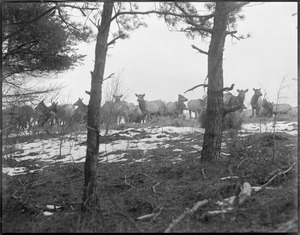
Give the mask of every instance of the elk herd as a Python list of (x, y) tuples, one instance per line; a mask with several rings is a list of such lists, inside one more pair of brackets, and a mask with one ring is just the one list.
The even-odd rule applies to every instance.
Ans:
[[(122, 119), (127, 123), (140, 123), (149, 121), (156, 116), (168, 116), (173, 118), (184, 117), (183, 113), (187, 109), (191, 120), (193, 113), (196, 120), (202, 112), (206, 110), (207, 102), (207, 97), (205, 94), (202, 99), (189, 100), (179, 93), (177, 101), (164, 103), (162, 100), (155, 100), (151, 101), (145, 100), (145, 94), (134, 94), (137, 98), (137, 104), (129, 103), (123, 100), (121, 95), (113, 95), (113, 100), (105, 102), (100, 109), (100, 123), (103, 124), (109, 122), (113, 124), (120, 124)], [(43, 100), (34, 108), (27, 105), (14, 105), (2, 111), (3, 128), (13, 127), (18, 130), (28, 130), (35, 127), (54, 126), (54, 125), (61, 126), (71, 125), (73, 123), (86, 123), (88, 106), (83, 103), (83, 99), (79, 98), (74, 104), (62, 104), (60, 105), (56, 102), (52, 102), (51, 106), (46, 106)], [(261, 89), (257, 89), (253, 88), (254, 93), (251, 99), (252, 114), (251, 117), (258, 116), (270, 117), (274, 114), (286, 114), (293, 108), (288, 104), (275, 104), (268, 101), (262, 97)], [(246, 107), (244, 104), (245, 96), (249, 89), (241, 90), (237, 89), (238, 95), (234, 96), (231, 92), (224, 93), (223, 98), (224, 108), (231, 108), (237, 106), (242, 107), (235, 112), (241, 113)]]

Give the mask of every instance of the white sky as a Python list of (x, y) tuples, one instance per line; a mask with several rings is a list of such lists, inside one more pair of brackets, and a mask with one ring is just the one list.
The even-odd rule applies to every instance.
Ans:
[[(251, 33), (251, 38), (239, 41), (233, 40), (227, 35), (224, 56), (223, 66), (224, 76), (224, 86), (230, 86), (233, 82), (236, 86), (232, 94), (237, 95), (236, 89), (249, 89), (245, 101), (247, 108), (251, 108), (250, 101), (253, 94), (253, 88), (262, 88), (262, 93), (267, 93), (267, 98), (271, 101), (276, 102), (278, 90), (284, 77), (286, 77), (280, 98), (279, 103), (288, 103), (293, 106), (297, 106), (297, 79), (297, 61), (297, 16), (291, 16), (297, 12), (297, 2), (268, 2), (261, 5), (254, 3), (244, 7), (245, 20), (237, 23), (238, 35)], [(135, 93), (141, 94), (145, 93), (145, 100), (151, 100), (160, 99), (167, 102), (177, 100), (178, 95), (198, 84), (203, 83), (207, 73), (207, 56), (199, 53), (190, 46), (194, 45), (204, 50), (208, 51), (209, 41), (203, 43), (200, 37), (193, 40), (187, 39), (184, 33), (170, 32), (163, 20), (159, 20), (154, 16), (144, 17), (149, 27), (138, 29), (130, 33), (130, 39), (116, 41), (116, 45), (108, 50), (108, 56), (106, 62), (105, 77), (113, 73), (121, 73), (121, 77), (126, 86), (131, 92), (126, 101), (137, 104)], [(63, 103), (74, 103), (79, 97), (84, 98), (84, 103), (88, 103), (89, 96), (85, 94), (85, 90), (90, 90), (91, 79), (90, 74), (94, 66), (94, 60), (95, 42), (88, 44), (82, 44), (80, 52), (87, 54), (84, 64), (72, 71), (67, 72), (60, 76), (59, 81), (66, 86), (60, 94), (59, 101)], [(192, 99), (202, 98), (204, 93), (203, 88), (198, 88), (183, 95), (187, 98)]]

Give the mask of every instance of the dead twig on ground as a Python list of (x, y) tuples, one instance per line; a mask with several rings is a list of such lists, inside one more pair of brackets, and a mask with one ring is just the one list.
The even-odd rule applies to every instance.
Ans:
[(157, 182), (153, 187), (152, 185), (152, 189), (154, 193), (157, 193), (155, 188), (161, 183), (159, 182)]
[(139, 173), (136, 175), (143, 175), (150, 179), (151, 179), (149, 176), (143, 173)]
[(291, 170), (296, 163), (293, 163), (287, 170), (280, 172), (272, 177), (268, 182), (261, 186), (262, 190), (264, 188), (272, 182), (277, 176), (285, 174)]
[(246, 158), (244, 159), (238, 164), (237, 169), (239, 169), (240, 165), (245, 161), (248, 159)]
[(187, 210), (176, 219), (172, 221), (172, 222), (169, 226), (164, 232), (165, 233), (170, 233), (173, 228), (182, 220), (188, 215), (190, 215), (194, 213), (198, 210), (198, 208), (207, 204), (208, 202), (208, 201), (206, 198), (205, 200), (197, 202), (193, 207), (194, 208), (190, 209)]
[(124, 181), (127, 186), (131, 187), (127, 192), (131, 191), (134, 187), (129, 183), (128, 183), (126, 175), (125, 176), (125, 180)]
[(161, 213), (163, 211), (164, 207), (160, 207), (158, 212), (155, 214), (151, 220), (151, 222), (154, 222)]
[(141, 232), (140, 228), (138, 227), (134, 220), (135, 219), (133, 219), (127, 215), (121, 212), (112, 212), (115, 214), (119, 214), (123, 216), (129, 220), (134, 226), (138, 232)]
[(206, 170), (202, 168), (201, 171), (203, 178), (206, 179), (207, 177), (205, 171)]

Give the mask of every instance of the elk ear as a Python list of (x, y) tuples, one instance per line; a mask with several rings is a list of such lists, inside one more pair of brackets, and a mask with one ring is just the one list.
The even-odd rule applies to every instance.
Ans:
[(144, 94), (141, 96), (144, 97), (146, 95)]
[(138, 97), (138, 95), (136, 94), (134, 95)]
[(254, 93), (255, 92), (255, 88), (253, 88)]
[(121, 98), (124, 96), (121, 94), (120, 97)]
[(246, 89), (245, 92), (248, 92), (248, 89)]
[(240, 92), (239, 88), (238, 90), (237, 88), (237, 92)]

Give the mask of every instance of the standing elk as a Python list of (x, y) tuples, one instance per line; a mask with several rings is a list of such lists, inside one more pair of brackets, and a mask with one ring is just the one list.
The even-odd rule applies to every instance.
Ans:
[(74, 114), (74, 121), (78, 123), (80, 123), (84, 121), (85, 122), (87, 121), (87, 117), (88, 105), (85, 105), (83, 102), (83, 98), (79, 98), (73, 105), (74, 106), (79, 106), (75, 109)]
[(164, 102), (160, 100), (150, 101), (144, 100), (144, 98), (145, 94), (135, 94), (138, 99), (137, 99), (139, 106), (140, 109), (143, 114), (143, 120), (149, 120), (151, 119), (151, 115), (158, 115), (163, 116), (165, 113), (165, 104)]
[(273, 115), (273, 103), (270, 102), (265, 99), (263, 99), (261, 103), (261, 107), (258, 113), (258, 116), (261, 117), (272, 117)]
[(260, 90), (262, 89), (257, 89), (253, 88), (254, 94), (251, 99), (250, 103), (252, 108), (252, 113), (251, 117), (253, 117), (255, 113), (257, 117), (259, 115), (259, 111), (261, 107), (262, 103), (262, 99), (261, 98), (262, 94)]
[(187, 106), (189, 111), (190, 119), (192, 119), (192, 112), (196, 113), (195, 114), (195, 119), (197, 119), (198, 115), (200, 115), (205, 105), (203, 100), (202, 99), (198, 99), (196, 100), (192, 100), (188, 101)]
[(273, 104), (273, 113), (276, 114), (288, 114), (292, 109), (292, 107), (288, 104)]
[(188, 109), (184, 102), (188, 101), (188, 99), (183, 96), (184, 95), (178, 94), (178, 100), (174, 102), (170, 102), (166, 103), (166, 114), (174, 118), (179, 117), (179, 115), (183, 114), (183, 111)]
[(114, 99), (114, 113), (117, 117), (117, 124), (119, 124), (121, 123), (121, 119), (124, 118), (124, 122), (127, 123), (129, 122), (129, 115), (130, 111), (129, 108), (129, 104), (125, 101), (121, 101), (121, 98), (124, 96), (122, 95), (113, 95)]
[(226, 104), (225, 100), (224, 103), (224, 107), (227, 108), (233, 108), (239, 106), (241, 106), (241, 108), (237, 110), (240, 112), (241, 112), (247, 107), (244, 105), (245, 95), (247, 91), (248, 93), (248, 89), (244, 90), (241, 90), (237, 89), (238, 94), (237, 96), (231, 95), (231, 96)]
[(75, 109), (74, 105), (70, 104), (64, 104), (58, 105), (58, 102), (52, 102), (53, 111), (57, 114), (56, 121), (56, 123), (60, 126), (64, 126), (68, 124), (70, 125), (73, 121), (73, 120), (75, 113)]

